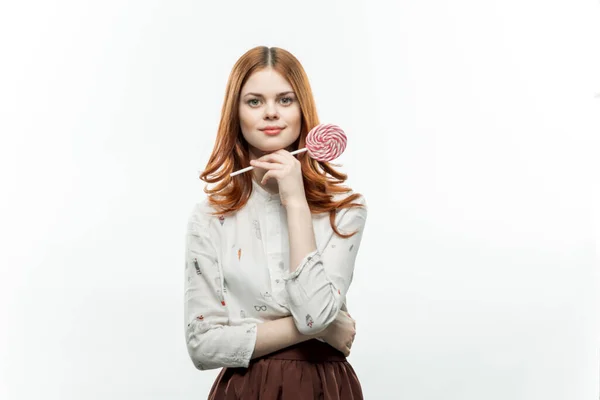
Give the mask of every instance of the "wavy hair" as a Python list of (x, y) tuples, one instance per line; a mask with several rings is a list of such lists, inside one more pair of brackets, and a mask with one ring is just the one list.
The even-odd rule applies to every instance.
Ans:
[[(217, 210), (213, 215), (227, 215), (239, 210), (247, 203), (252, 191), (252, 174), (245, 173), (230, 177), (230, 173), (248, 166), (250, 159), (248, 145), (241, 131), (239, 116), (239, 105), (241, 89), (252, 73), (270, 67), (287, 79), (296, 94), (301, 111), (301, 133), (292, 146), (293, 149), (304, 148), (307, 133), (319, 123), (314, 99), (307, 75), (299, 61), (288, 51), (275, 47), (258, 46), (249, 50), (239, 58), (233, 67), (228, 80), (215, 144), (206, 166), (199, 178), (207, 183), (204, 189), (210, 205)], [(361, 204), (352, 202), (362, 195), (354, 193), (338, 201), (334, 201), (334, 195), (351, 192), (351, 188), (342, 185), (348, 176), (332, 168), (340, 165), (315, 160), (304, 152), (296, 155), (301, 164), (304, 187), (307, 201), (312, 214), (328, 212), (331, 226), (336, 234), (345, 238), (353, 236), (357, 231), (347, 234), (341, 234), (335, 225), (335, 215), (342, 208), (365, 207)], [(209, 189), (208, 184), (217, 184)]]

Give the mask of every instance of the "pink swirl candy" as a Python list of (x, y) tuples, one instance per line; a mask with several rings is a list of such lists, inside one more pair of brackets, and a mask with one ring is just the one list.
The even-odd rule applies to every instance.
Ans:
[(344, 132), (339, 126), (331, 124), (319, 124), (309, 131), (306, 138), (306, 148), (310, 156), (316, 160), (326, 162), (334, 160), (342, 154), (346, 148), (347, 138)]
[[(303, 152), (307, 152), (311, 158), (324, 162), (332, 161), (341, 155), (346, 148), (347, 138), (344, 132), (339, 126), (331, 124), (319, 124), (309, 131), (306, 138), (306, 144), (304, 148), (293, 151), (289, 154), (294, 155)], [(230, 176), (234, 176), (254, 169), (253, 165), (231, 173)]]

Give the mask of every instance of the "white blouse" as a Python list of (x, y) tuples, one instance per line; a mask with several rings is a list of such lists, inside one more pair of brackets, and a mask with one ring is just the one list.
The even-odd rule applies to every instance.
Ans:
[(253, 190), (246, 206), (226, 218), (209, 215), (213, 210), (206, 199), (194, 206), (187, 224), (185, 255), (185, 276), (184, 295), (185, 333), (188, 352), (196, 368), (203, 370), (225, 367), (248, 367), (255, 346), (257, 324), (291, 315), (299, 332), (306, 334), (318, 333), (334, 320), (340, 309), (347, 311), (346, 294), (350, 285), (367, 215), (366, 200), (363, 195), (353, 202), (364, 204), (364, 208), (341, 209), (336, 215), (335, 222), (339, 232), (348, 233), (359, 230), (354, 236), (344, 239), (335, 234), (330, 225), (328, 213), (312, 214), (317, 250), (306, 255), (293, 273), (289, 274), (289, 248), (287, 214), (278, 194), (272, 194), (253, 180)]

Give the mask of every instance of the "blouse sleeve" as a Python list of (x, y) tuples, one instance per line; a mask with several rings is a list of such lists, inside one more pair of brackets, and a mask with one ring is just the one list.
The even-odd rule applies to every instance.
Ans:
[(210, 234), (211, 216), (204, 213), (200, 204), (196, 206), (188, 220), (186, 236), (185, 257), (185, 305), (184, 309), (185, 321), (185, 335), (189, 356), (197, 369), (204, 370), (226, 367), (248, 367), (255, 345), (257, 327), (255, 323), (236, 326), (228, 326), (229, 321), (226, 302), (223, 291), (222, 270), (217, 254), (215, 243)]
[(339, 231), (345, 234), (357, 231), (354, 235), (348, 238), (343, 238), (331, 231), (326, 240), (314, 251), (307, 254), (300, 262), (296, 270), (284, 277), (285, 286), (290, 298), (290, 310), (298, 330), (304, 334), (313, 334), (324, 330), (330, 323), (334, 321), (343, 303), (352, 280), (355, 263), (367, 217), (367, 208), (365, 199), (362, 195), (356, 202), (364, 206), (346, 209), (342, 209), (336, 217), (336, 225)]

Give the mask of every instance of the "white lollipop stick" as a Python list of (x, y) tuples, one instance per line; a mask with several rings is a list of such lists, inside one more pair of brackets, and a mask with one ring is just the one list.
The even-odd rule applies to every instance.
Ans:
[[(232, 177), (237, 175), (251, 170), (254, 169), (254, 166), (250, 166), (245, 168), (234, 172), (229, 175)], [(294, 151), (289, 154), (294, 155), (308, 150), (307, 148), (303, 148)]]

